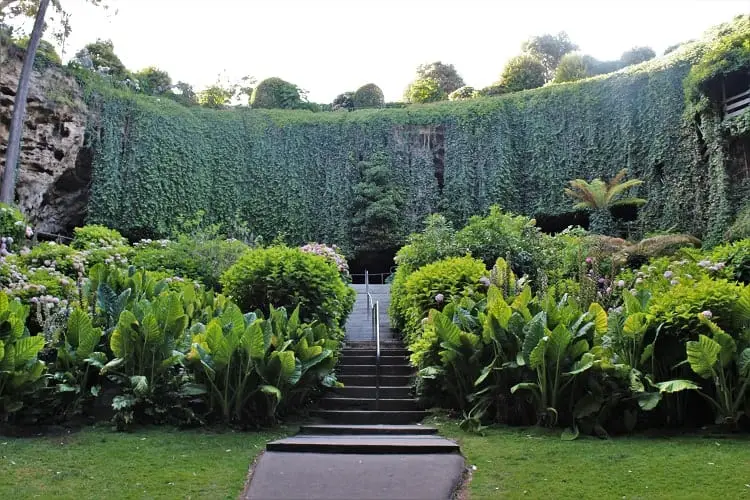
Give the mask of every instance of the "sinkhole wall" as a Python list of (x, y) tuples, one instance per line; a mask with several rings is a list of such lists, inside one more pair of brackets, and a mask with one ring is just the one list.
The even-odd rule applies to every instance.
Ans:
[(407, 231), (419, 230), (426, 215), (439, 210), (459, 225), (494, 204), (517, 213), (552, 216), (571, 212), (572, 202), (562, 194), (568, 180), (576, 178), (610, 177), (623, 168), (646, 182), (632, 193), (649, 200), (639, 211), (637, 226), (643, 231), (671, 228), (710, 238), (722, 233), (731, 219), (735, 201), (747, 194), (747, 179), (728, 178), (724, 160), (712, 162), (712, 156), (728, 149), (721, 135), (701, 133), (700, 117), (687, 114), (683, 80), (703, 49), (697, 42), (665, 57), (609, 75), (498, 97), (389, 109), (348, 112), (270, 111), (247, 109), (213, 110), (179, 105), (167, 99), (147, 97), (91, 84), (84, 94), (92, 114), (87, 139), (94, 153), (87, 222), (105, 224), (132, 235), (159, 235), (174, 227), (179, 216), (188, 218), (203, 209), (207, 221), (234, 224), (244, 221), (252, 231), (269, 239), (282, 232), (290, 242), (321, 241), (348, 247), (353, 189), (358, 180), (357, 162), (377, 152), (386, 152), (394, 180), (403, 188), (406, 200), (401, 223)]

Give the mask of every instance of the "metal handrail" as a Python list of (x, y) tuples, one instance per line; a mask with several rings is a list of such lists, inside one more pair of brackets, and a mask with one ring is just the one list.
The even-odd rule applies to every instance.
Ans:
[(380, 379), (380, 333), (379, 310), (379, 302), (375, 302), (372, 308), (373, 318), (373, 335), (375, 339), (376, 345), (376, 410), (379, 410), (379, 401)]

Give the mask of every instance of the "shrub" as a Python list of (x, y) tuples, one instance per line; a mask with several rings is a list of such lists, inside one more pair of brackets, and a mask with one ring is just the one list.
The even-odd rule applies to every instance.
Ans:
[(84, 249), (93, 247), (108, 246), (121, 246), (127, 243), (124, 237), (116, 230), (108, 228), (102, 225), (88, 225), (83, 227), (76, 227), (74, 230), (74, 238), (70, 245), (73, 249)]
[(738, 213), (735, 220), (726, 232), (725, 237), (726, 241), (733, 241), (748, 238), (750, 238), (750, 204), (746, 204)]
[(20, 247), (25, 237), (30, 236), (27, 230), (27, 223), (22, 213), (17, 208), (1, 203), (0, 204), (0, 237), (7, 239), (11, 238), (5, 246), (9, 250)]
[(484, 217), (476, 216), (471, 217), (467, 225), (456, 233), (456, 244), (461, 250), (470, 252), (473, 257), (480, 259), (488, 266), (494, 265), (495, 261), (501, 257), (507, 260), (516, 274), (535, 276), (537, 269), (545, 267), (542, 245), (547, 236), (542, 234), (536, 226), (534, 220), (524, 216), (517, 216), (505, 213), (497, 206), (492, 206), (488, 215)]
[(412, 82), (406, 90), (404, 96), (405, 100), (410, 103), (426, 103), (439, 101), (446, 98), (446, 94), (440, 87), (438, 81), (432, 78), (421, 78)]
[(463, 86), (449, 94), (449, 100), (453, 101), (458, 100), (472, 99), (478, 96), (479, 92), (474, 89), (474, 87), (468, 86)]
[(299, 88), (294, 84), (285, 81), (280, 78), (274, 77), (261, 81), (253, 91), (250, 101), (251, 108), (260, 108), (271, 109), (275, 108), (288, 109), (293, 109), (298, 107), (302, 102)]
[(637, 64), (647, 61), (656, 57), (656, 54), (652, 48), (645, 46), (635, 47), (627, 51), (622, 54), (620, 60), (623, 65), (626, 66)]
[(540, 60), (532, 55), (522, 54), (509, 60), (504, 69), (501, 76), (501, 83), (506, 87), (509, 92), (515, 92), (540, 87), (544, 85), (546, 71), (544, 66)]
[(43, 242), (32, 247), (30, 251), (21, 253), (15, 257), (19, 264), (28, 268), (35, 267), (49, 267), (53, 268), (74, 279), (77, 275), (75, 267), (75, 257), (79, 253), (69, 246), (52, 242)]
[(164, 240), (143, 240), (136, 245), (135, 255), (132, 260), (134, 266), (152, 271), (160, 271), (167, 272), (183, 278), (198, 280), (208, 287), (216, 290), (220, 289), (220, 276), (239, 259), (249, 248), (246, 244), (238, 240), (230, 239), (193, 237), (181, 234), (176, 241)]
[(481, 278), (488, 277), (489, 273), (484, 264), (479, 260), (466, 256), (445, 259), (422, 267), (410, 275), (403, 286), (403, 299), (398, 301), (397, 316), (405, 327), (403, 332), (409, 340), (415, 338), (420, 330), (422, 320), (431, 309), (441, 310), (449, 302), (459, 300), (463, 297), (479, 298), (486, 290), (486, 286), (480, 282)]
[(339, 272), (342, 278), (346, 282), (350, 282), (351, 280), (348, 263), (344, 255), (341, 254), (337, 246), (330, 247), (324, 244), (316, 243), (310, 243), (299, 248), (303, 252), (323, 257), (327, 260), (335, 265)]
[(589, 68), (587, 67), (586, 60), (582, 55), (575, 53), (568, 53), (563, 56), (555, 71), (553, 82), (556, 83), (560, 83), (576, 81), (590, 76)]
[(745, 239), (729, 244), (722, 245), (713, 249), (711, 253), (711, 261), (718, 263), (725, 263), (731, 274), (734, 279), (745, 284), (750, 284), (750, 239)]
[(28, 307), (22, 305), (18, 302), (9, 298), (5, 293), (0, 292), (0, 421), (7, 421), (8, 417), (22, 408), (24, 404), (24, 396), (43, 388), (46, 380), (42, 377), (46, 367), (43, 362), (38, 359), (38, 354), (44, 346), (44, 337), (38, 336), (30, 336), (25, 324), (28, 313)]
[(355, 109), (370, 108), (382, 108), (384, 105), (384, 96), (382, 91), (377, 85), (370, 83), (361, 87), (355, 91), (352, 97), (352, 104)]
[(355, 291), (344, 283), (336, 266), (323, 257), (304, 252), (298, 248), (276, 247), (250, 250), (222, 275), (221, 280), (225, 293), (229, 294), (243, 311), (261, 310), (265, 314), (269, 314), (271, 306), (293, 309), (299, 306), (301, 320), (305, 322), (319, 321), (331, 328), (342, 328), (347, 316), (351, 311), (356, 295)]

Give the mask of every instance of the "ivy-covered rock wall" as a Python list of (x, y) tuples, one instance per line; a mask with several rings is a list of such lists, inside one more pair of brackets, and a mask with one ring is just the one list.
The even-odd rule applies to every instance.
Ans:
[(408, 231), (418, 229), (425, 215), (438, 210), (459, 224), (493, 204), (528, 216), (570, 213), (572, 203), (562, 195), (567, 181), (574, 178), (610, 177), (623, 168), (646, 183), (633, 193), (650, 201), (639, 212), (639, 226), (643, 231), (672, 228), (702, 236), (724, 229), (708, 226), (731, 223), (731, 200), (736, 199), (725, 166), (728, 146), (723, 134), (706, 134), (697, 126), (696, 117), (688, 113), (683, 82), (691, 67), (705, 51), (707, 42), (697, 42), (667, 56), (614, 74), (505, 96), (392, 109), (364, 110), (346, 113), (312, 113), (307, 111), (217, 110), (184, 107), (172, 102), (88, 85), (87, 100), (96, 117), (89, 133), (95, 154), (88, 216), (89, 222), (106, 224), (131, 234), (162, 233), (174, 225), (178, 216), (188, 217), (204, 209), (208, 220), (233, 224), (243, 220), (255, 232), (269, 238), (284, 232), (290, 242), (315, 240), (351, 246), (352, 187), (358, 182), (357, 162), (381, 151), (387, 155), (393, 177), (403, 189), (406, 201), (401, 222)]

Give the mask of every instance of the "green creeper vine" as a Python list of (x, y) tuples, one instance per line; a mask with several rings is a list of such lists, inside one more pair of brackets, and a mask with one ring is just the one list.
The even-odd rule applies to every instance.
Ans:
[(727, 201), (738, 197), (725, 173), (725, 134), (708, 132), (721, 124), (708, 120), (697, 125), (690, 111), (683, 82), (715, 41), (711, 39), (689, 45), (666, 56), (618, 73), (501, 96), (413, 106), (400, 109), (366, 109), (346, 113), (245, 109), (215, 110), (185, 107), (170, 101), (111, 89), (92, 78), (84, 81), (88, 104), (94, 115), (89, 132), (94, 158), (88, 222), (105, 224), (126, 234), (167, 233), (177, 219), (205, 210), (206, 222), (230, 224), (243, 220), (253, 232), (270, 239), (283, 232), (292, 244), (316, 240), (352, 248), (353, 189), (359, 180), (357, 162), (384, 152), (393, 182), (404, 190), (399, 225), (404, 234), (420, 229), (425, 216), (438, 210), (458, 225), (496, 203), (505, 210), (530, 215), (561, 215), (572, 210), (562, 190), (570, 179), (610, 178), (625, 167), (631, 176), (645, 181), (631, 195), (650, 200), (638, 213), (641, 231), (669, 228), (702, 236), (722, 234), (737, 209)]

